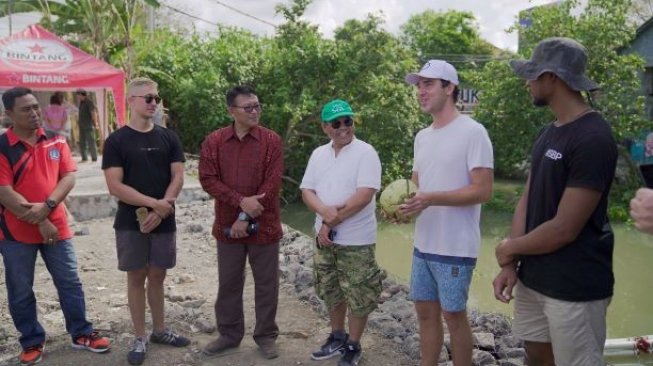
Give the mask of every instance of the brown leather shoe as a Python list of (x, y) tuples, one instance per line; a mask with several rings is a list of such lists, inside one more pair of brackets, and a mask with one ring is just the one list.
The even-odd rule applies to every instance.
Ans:
[(259, 348), (263, 357), (267, 359), (273, 359), (279, 357), (278, 348), (275, 341), (259, 345)]
[(221, 336), (209, 343), (203, 348), (203, 353), (206, 355), (211, 356), (219, 354), (229, 349), (238, 347), (239, 345), (232, 342)]

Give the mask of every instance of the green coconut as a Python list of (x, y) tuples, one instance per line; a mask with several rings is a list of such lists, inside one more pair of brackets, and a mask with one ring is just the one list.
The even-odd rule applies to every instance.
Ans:
[(380, 208), (385, 218), (390, 221), (397, 221), (402, 222), (408, 219), (406, 216), (401, 214), (398, 210), (401, 204), (403, 204), (406, 199), (413, 196), (418, 191), (416, 186), (410, 179), (400, 179), (391, 183), (385, 187), (380, 196), (379, 203)]

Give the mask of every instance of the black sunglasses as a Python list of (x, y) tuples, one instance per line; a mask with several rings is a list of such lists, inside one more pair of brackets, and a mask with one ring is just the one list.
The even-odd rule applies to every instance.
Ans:
[(344, 118), (346, 119), (339, 119), (332, 122), (329, 124), (331, 125), (333, 129), (339, 129), (341, 125), (342, 124), (343, 124), (347, 127), (351, 127), (352, 126), (354, 122), (352, 118), (348, 117)]
[(250, 113), (252, 113), (255, 109), (258, 113), (259, 112), (261, 111), (263, 106), (260, 104), (255, 104), (257, 105), (241, 106), (232, 106), (235, 108), (242, 108), (245, 112)]
[(161, 97), (157, 95), (151, 95), (147, 94), (149, 95), (139, 96), (133, 96), (136, 97), (144, 98), (144, 100), (146, 104), (150, 104), (153, 100), (157, 103), (155, 104), (159, 104), (161, 100)]

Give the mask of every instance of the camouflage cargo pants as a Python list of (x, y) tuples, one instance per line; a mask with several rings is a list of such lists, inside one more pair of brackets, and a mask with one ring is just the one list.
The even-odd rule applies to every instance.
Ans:
[(314, 272), (317, 295), (324, 301), (330, 311), (345, 301), (353, 316), (364, 317), (376, 309), (378, 298), (382, 289), (382, 281), (385, 277), (385, 272), (379, 268), (375, 258), (375, 244), (360, 246), (350, 246), (336, 245), (329, 247), (318, 248), (314, 257)]

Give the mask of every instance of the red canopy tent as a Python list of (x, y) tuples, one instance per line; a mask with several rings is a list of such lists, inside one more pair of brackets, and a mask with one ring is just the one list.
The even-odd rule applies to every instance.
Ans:
[[(95, 58), (62, 40), (56, 36), (38, 25), (32, 25), (21, 32), (0, 40), (0, 89), (7, 89), (17, 86), (29, 87), (34, 90), (53, 91), (69, 91), (81, 88), (91, 91), (103, 91), (109, 89), (113, 94), (117, 122), (121, 127), (125, 123), (125, 79), (123, 71)], [(101, 136), (106, 136), (108, 126), (100, 115), (102, 127)], [(104, 99), (98, 101), (98, 109), (101, 116), (103, 109)]]

